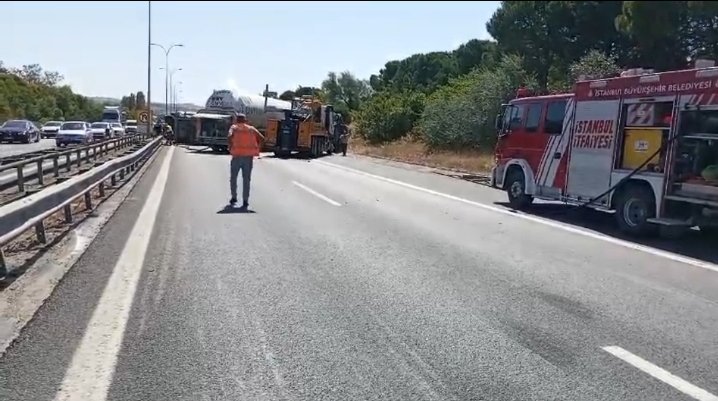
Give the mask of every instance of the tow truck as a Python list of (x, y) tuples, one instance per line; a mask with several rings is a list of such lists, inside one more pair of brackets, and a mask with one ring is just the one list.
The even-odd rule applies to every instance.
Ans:
[(570, 94), (535, 96), (525, 89), (519, 90), (515, 99), (504, 105), (496, 120), (498, 139), (495, 151), (495, 165), (491, 173), (491, 185), (506, 191), (511, 206), (516, 209), (528, 208), (534, 199), (555, 201), (614, 213), (619, 229), (633, 235), (643, 235), (665, 230), (682, 230), (698, 226), (702, 232), (715, 232), (718, 225), (718, 68), (712, 65), (707, 67), (657, 73), (651, 70), (635, 69), (623, 72), (619, 77), (578, 81)]
[(338, 139), (335, 133), (335, 126), (338, 116), (334, 111), (333, 106), (324, 104), (310, 95), (293, 99), (291, 109), (285, 111), (284, 119), (268, 118), (265, 142), (266, 149), (272, 149), (277, 157), (288, 157), (292, 152), (296, 152), (308, 154), (312, 157), (317, 157), (325, 153), (330, 154), (338, 147)]

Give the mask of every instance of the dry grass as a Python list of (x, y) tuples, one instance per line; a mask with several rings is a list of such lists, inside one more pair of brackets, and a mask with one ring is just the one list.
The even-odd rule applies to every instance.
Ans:
[(398, 141), (382, 145), (371, 145), (359, 138), (353, 137), (348, 149), (355, 154), (377, 157), (438, 168), (461, 171), (466, 173), (485, 174), (489, 172), (493, 164), (493, 151), (479, 151), (475, 150), (458, 152), (454, 151), (429, 151), (422, 142), (409, 139), (402, 139)]

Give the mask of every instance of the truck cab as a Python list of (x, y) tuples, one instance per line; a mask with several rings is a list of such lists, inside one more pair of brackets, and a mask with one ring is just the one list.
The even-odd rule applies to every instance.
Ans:
[[(510, 203), (517, 208), (530, 204), (534, 195), (542, 195), (562, 196), (567, 158), (564, 142), (569, 138), (562, 138), (566, 124), (570, 124), (566, 117), (569, 103), (574, 97), (570, 94), (532, 96), (528, 90), (519, 90), (516, 98), (502, 106), (502, 112), (496, 117), (497, 141), (495, 149), (495, 166), (490, 177), (494, 187), (509, 190)], [(554, 150), (549, 156), (546, 152), (548, 146)]]

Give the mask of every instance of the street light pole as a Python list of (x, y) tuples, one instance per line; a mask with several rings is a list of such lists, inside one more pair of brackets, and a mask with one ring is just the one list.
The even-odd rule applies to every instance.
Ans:
[(147, 123), (147, 128), (146, 135), (150, 136), (152, 132), (152, 128), (151, 95), (151, 32), (151, 1), (148, 1), (148, 38), (147, 51), (148, 55), (147, 64), (147, 94), (146, 105), (149, 112), (149, 117)]
[(180, 43), (174, 44), (167, 49), (163, 46), (159, 44), (155, 43), (150, 44), (160, 47), (165, 53), (166, 62), (165, 71), (165, 115), (169, 114), (169, 106), (168, 102), (169, 90), (169, 64), (168, 59), (170, 51), (175, 47), (183, 47), (184, 45)]
[[(170, 92), (169, 100), (170, 108), (169, 106), (170, 113), (172, 110), (172, 105), (173, 99), (172, 101), (173, 87), (173, 76), (175, 72), (180, 71), (182, 70), (181, 66), (180, 68), (176, 68), (171, 71), (169, 75), (169, 94)], [(161, 70), (166, 68), (160, 67), (160, 71)]]
[(173, 86), (173, 108), (175, 113), (179, 112), (178, 111), (177, 102), (177, 86), (182, 84), (184, 82), (180, 81), (178, 83)]

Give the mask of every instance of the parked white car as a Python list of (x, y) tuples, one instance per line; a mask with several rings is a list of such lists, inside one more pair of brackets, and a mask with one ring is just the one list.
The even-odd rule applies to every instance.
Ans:
[(115, 135), (111, 123), (107, 122), (93, 122), (90, 127), (93, 140), (103, 140), (113, 138)]
[(89, 144), (93, 139), (90, 126), (87, 122), (79, 121), (70, 121), (62, 124), (56, 137), (56, 145), (60, 147), (70, 144)]

